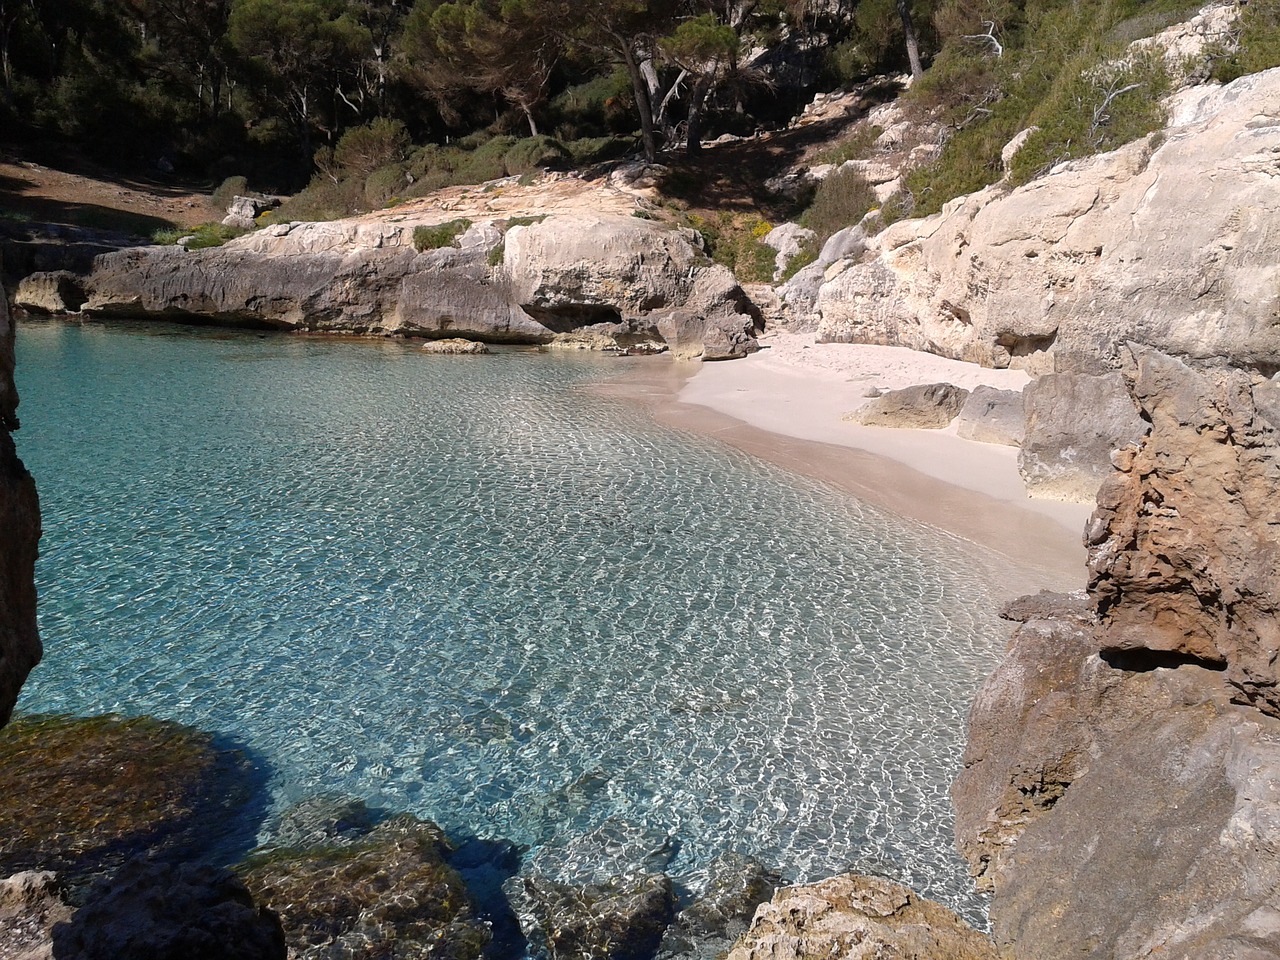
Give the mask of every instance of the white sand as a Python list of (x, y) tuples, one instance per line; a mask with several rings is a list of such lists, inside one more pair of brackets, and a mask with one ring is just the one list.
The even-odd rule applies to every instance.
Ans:
[(903, 348), (814, 343), (811, 335), (777, 333), (763, 339), (760, 353), (732, 362), (703, 364), (680, 388), (677, 407), (691, 412), (702, 408), (724, 425), (669, 411), (666, 419), (712, 434), (766, 459), (834, 482), (870, 501), (963, 538), (1003, 558), (1010, 589), (1075, 589), (1084, 585), (1084, 555), (1081, 535), (1094, 504), (1039, 500), (1028, 497), (1017, 470), (1017, 448), (961, 440), (954, 430), (901, 430), (861, 426), (842, 420), (843, 416), (867, 402), (870, 389), (889, 390), (923, 383), (948, 382), (967, 388), (984, 384), (1003, 389), (1022, 389), (1031, 379), (1022, 371), (994, 370)]

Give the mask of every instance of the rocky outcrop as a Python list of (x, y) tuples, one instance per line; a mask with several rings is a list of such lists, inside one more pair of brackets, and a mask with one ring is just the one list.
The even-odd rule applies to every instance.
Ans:
[(188, 864), (177, 865), (138, 859), (128, 863), (111, 878), (94, 884), (85, 897), (85, 903), (68, 921), (53, 928), (53, 956), (60, 960), (190, 960), (194, 958), (217, 958), (221, 960), (286, 960), (286, 943), (278, 916), (256, 905), (243, 883), (226, 869)]
[(866, 404), (843, 419), (870, 426), (923, 429), (940, 429), (945, 427), (956, 417), (969, 394), (968, 390), (946, 383), (917, 385), (890, 391), (872, 399)]
[(1005, 614), (1021, 620), (1004, 661), (980, 691), (973, 708), (963, 771), (953, 787), (959, 845), (982, 885), (993, 890), (992, 931), (1004, 954), (1023, 960), (1058, 958), (1280, 958), (1280, 715), (1277, 693), (1276, 569), (1280, 521), (1272, 502), (1280, 474), (1275, 427), (1268, 417), (1277, 387), (1256, 375), (1237, 370), (1200, 370), (1145, 347), (1130, 346), (1134, 397), (1151, 430), (1139, 445), (1116, 454), (1113, 475), (1103, 486), (1087, 533), (1090, 579), (1087, 597), (1037, 597), (1012, 605)]
[(286, 329), (448, 338), (463, 337), (491, 342), (545, 343), (566, 332), (606, 336), (623, 348), (637, 342), (665, 341), (677, 357), (728, 358), (754, 350), (759, 315), (728, 270), (710, 262), (695, 244), (696, 235), (634, 217), (573, 215), (511, 225), (500, 235), (504, 222), (472, 226), (461, 245), (417, 252), (413, 246), (413, 223), (376, 219), (271, 226), (212, 250), (186, 251), (176, 247), (152, 247), (99, 257), (86, 283), (85, 313), (97, 316), (149, 316)]
[(1271, 70), (1219, 87), (1197, 87), (1173, 99), (1169, 129), (1108, 154), (1065, 164), (1044, 177), (1014, 190), (999, 185), (949, 202), (935, 217), (896, 223), (870, 240), (868, 256), (831, 266), (817, 298), (821, 339), (907, 346), (996, 367), (1021, 367), (1033, 372), (1102, 372), (1119, 364), (1123, 341), (1132, 338), (1185, 358), (1227, 358), (1231, 363), (1271, 371), (1280, 366), (1280, 332), (1274, 323), (1280, 284), (1274, 225), (1280, 217), (1275, 157), (1280, 145), (1280, 70)]
[(1280, 716), (1280, 513), (1280, 386), (1240, 371), (1199, 371), (1150, 349), (1136, 346), (1131, 348), (1137, 366), (1133, 391), (1152, 430), (1145, 443), (1118, 459), (1116, 473), (1099, 494), (1097, 510), (1088, 527), (1089, 587), (1100, 619), (1099, 644), (1106, 654), (1122, 659), (1160, 663), (1190, 662), (1225, 670), (1239, 697), (1273, 716)]
[(0, 525), (5, 547), (0, 553), (0, 727), (8, 721), (22, 684), (43, 655), (37, 627), (34, 570), (41, 527), (38, 501), (34, 481), (18, 457), (11, 434), (19, 425), (17, 411), (19, 399), (14, 381), (14, 356), (15, 330), (4, 293), (0, 289)]
[(1130, 397), (1121, 373), (1096, 376), (1077, 374), (1050, 374), (1037, 378), (1024, 391), (1024, 439), (1019, 452), (1019, 470), (1029, 494), (1042, 498), (1084, 502), (1092, 501), (1102, 483), (1113, 474), (1112, 453), (1137, 444), (1148, 428)]
[(64, 271), (40, 272), (29, 275), (20, 282), (14, 296), (14, 306), (25, 311), (42, 314), (72, 312), (78, 312), (85, 299), (78, 275)]
[(0, 956), (8, 960), (49, 960), (52, 956), (52, 940), (54, 927), (70, 918), (73, 911), (66, 901), (66, 890), (54, 873), (30, 871), (16, 874), (0, 882)]
[[(466, 960), (478, 958), (491, 940), (489, 928), (479, 920), (462, 878), (446, 861), (452, 848), (436, 824), (406, 816), (392, 818), (355, 837), (346, 835), (359, 829), (341, 830), (325, 843), (266, 851), (247, 862), (239, 871), (256, 900), (279, 914), (292, 957), (302, 960), (353, 960), (389, 956), (412, 960), (426, 957)], [(331, 824), (338, 828), (351, 809)], [(306, 835), (321, 839), (308, 828)]]
[(440, 355), (478, 355), (487, 354), (491, 352), (485, 344), (481, 342), (459, 338), (447, 338), (441, 340), (427, 341), (421, 348), (424, 353)]
[(1024, 395), (1022, 391), (1001, 389), (980, 384), (970, 392), (957, 416), (957, 435), (964, 439), (980, 442), (1012, 446), (1021, 446), (1025, 435)]
[(659, 960), (673, 960), (695, 956), (722, 956), (729, 946), (745, 934), (758, 906), (771, 898), (782, 880), (780, 875), (754, 859), (731, 851), (717, 857), (708, 867), (707, 885), (698, 899), (680, 911), (663, 937), (658, 955)]
[(811, 885), (784, 888), (758, 910), (747, 934), (729, 951), (728, 960), (826, 960), (837, 957), (847, 960), (998, 960), (993, 943), (946, 908), (917, 896), (908, 888), (881, 878), (844, 874)]

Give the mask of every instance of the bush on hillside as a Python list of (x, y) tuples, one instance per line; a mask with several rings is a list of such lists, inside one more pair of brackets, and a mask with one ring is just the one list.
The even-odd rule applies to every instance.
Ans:
[(1242, 8), (1240, 15), (1238, 45), (1233, 53), (1220, 52), (1214, 63), (1212, 74), (1214, 79), (1225, 83), (1244, 75), (1280, 66), (1280, 0), (1253, 0)]
[(448, 247), (454, 245), (457, 238), (472, 225), (472, 221), (465, 218), (459, 218), (443, 224), (428, 226), (421, 226), (414, 228), (413, 239), (415, 249), (420, 252)]
[(235, 196), (243, 196), (247, 190), (247, 178), (243, 176), (230, 176), (223, 180), (221, 184), (211, 193), (211, 200), (215, 208), (221, 210), (228, 210)]

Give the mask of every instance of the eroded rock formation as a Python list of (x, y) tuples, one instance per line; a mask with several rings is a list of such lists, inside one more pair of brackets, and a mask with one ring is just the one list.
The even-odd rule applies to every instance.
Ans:
[(19, 399), (14, 381), (14, 354), (15, 332), (4, 293), (0, 289), (0, 543), (4, 544), (0, 552), (0, 726), (8, 721), (20, 689), (31, 669), (39, 662), (42, 652), (37, 629), (34, 569), (41, 528), (38, 501), (34, 481), (17, 455), (11, 432), (18, 428), (17, 408)]
[(1280, 69), (1243, 77), (1224, 87), (1196, 87), (1173, 98), (1169, 129), (1116, 151), (1066, 165), (1016, 190), (1000, 184), (949, 202), (937, 216), (897, 223), (868, 241), (868, 254), (829, 266), (816, 301), (821, 339), (908, 346), (997, 367), (1022, 367), (1034, 372), (1101, 372), (1117, 364), (1125, 337), (1140, 340), (1182, 357), (1215, 358), (1271, 370), (1280, 364), (1280, 333), (1274, 323), (1280, 273), (1274, 253), (1280, 206), (1275, 157), (1280, 148)]
[(493, 342), (546, 343), (567, 332), (601, 335), (624, 347), (637, 342), (665, 341), (679, 358), (728, 359), (754, 350), (760, 316), (728, 270), (711, 262), (696, 244), (696, 235), (631, 216), (551, 216), (532, 223), (487, 222), (473, 225), (454, 246), (417, 252), (413, 245), (413, 225), (382, 220), (276, 225), (211, 250), (186, 251), (179, 247), (144, 247), (100, 257), (85, 282), (89, 315), (151, 316), (302, 330), (469, 338)]
[(1280, 511), (1274, 504), (1280, 468), (1271, 408), (1275, 385), (1241, 370), (1199, 370), (1145, 347), (1130, 346), (1133, 397), (1151, 428), (1140, 445), (1117, 454), (1115, 475), (1103, 486), (1089, 530), (1089, 596), (1028, 598), (1005, 613), (1021, 622), (1004, 661), (985, 684), (973, 706), (964, 770), (953, 788), (959, 844), (981, 884), (993, 890), (992, 931), (1005, 954), (1024, 960), (1059, 958), (1280, 958), (1280, 721), (1276, 688), (1280, 633), (1275, 628)]

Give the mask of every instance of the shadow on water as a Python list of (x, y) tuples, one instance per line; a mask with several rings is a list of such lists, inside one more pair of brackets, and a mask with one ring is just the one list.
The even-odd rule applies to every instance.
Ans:
[(503, 886), (507, 880), (517, 875), (523, 857), (520, 847), (508, 840), (465, 837), (455, 841), (455, 850), (448, 862), (463, 878), (476, 904), (479, 918), (491, 924), (493, 939), (485, 954), (487, 960), (508, 960), (525, 956), (528, 945)]

